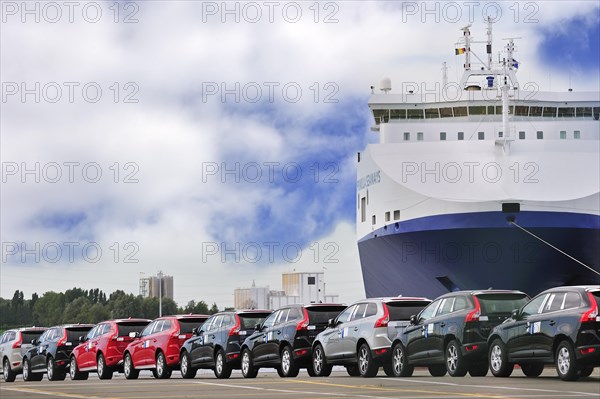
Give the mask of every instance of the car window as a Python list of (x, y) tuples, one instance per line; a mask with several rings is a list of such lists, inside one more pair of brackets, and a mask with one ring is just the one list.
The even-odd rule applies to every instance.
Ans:
[(46, 336), (46, 340), (52, 342), (56, 340), (58, 336), (58, 330), (56, 329), (51, 329), (47, 337)]
[(355, 309), (356, 309), (357, 305), (352, 305), (344, 310), (343, 312), (338, 315), (337, 320), (339, 322), (340, 322), (344, 323), (349, 321), (351, 316)]
[(221, 327), (231, 327), (234, 325), (234, 321), (232, 315), (230, 314), (226, 314), (221, 317), (223, 317), (223, 321), (222, 322)]
[(275, 321), (278, 317), (280, 313), (281, 312), (277, 311), (273, 313), (264, 321), (263, 326), (263, 327), (268, 328), (272, 327), (275, 323)]
[(166, 320), (165, 319), (161, 328), (161, 332), (170, 330), (171, 329), (173, 325), (173, 321), (169, 319)]
[(279, 317), (278, 315), (276, 322), (275, 320), (275, 324), (279, 324), (285, 322), (286, 322), (287, 316), (289, 312), (289, 309), (283, 309), (279, 311)]
[(44, 332), (39, 338), (39, 342), (41, 342), (45, 340), (48, 333), (48, 331)]
[(542, 313), (546, 313), (553, 312), (560, 310), (565, 298), (566, 293), (562, 292), (558, 292), (560, 293), (551, 293), (548, 298), (548, 299), (544, 305), (542, 312)]
[(98, 327), (94, 327), (85, 335), (86, 339), (89, 340), (93, 338), (94, 338), (95, 335)]
[(6, 334), (3, 334), (0, 340), (0, 344), (3, 344), (7, 342), (8, 334), (9, 333), (4, 333)]
[(468, 305), (468, 304), (467, 300), (465, 296), (461, 295), (456, 297), (451, 311), (454, 312), (462, 310), (467, 309)]
[(214, 317), (211, 317), (204, 322), (200, 328), (200, 330), (205, 331), (205, 332), (210, 331), (212, 325), (216, 317), (217, 316), (212, 316)]
[(367, 307), (367, 304), (365, 303), (361, 303), (360, 305), (359, 303), (357, 309), (352, 317), (351, 316), (351, 321), (357, 320), (363, 318)]
[(143, 336), (147, 336), (151, 334), (157, 322), (155, 321), (153, 322), (152, 322), (146, 326), (140, 335), (143, 337)]
[(440, 305), (442, 300), (437, 300), (433, 302), (422, 311), (419, 316), (419, 321), (425, 321), (432, 318)]
[(377, 314), (377, 305), (374, 303), (368, 303), (367, 306), (365, 314), (365, 317), (368, 317), (373, 316)]
[(450, 297), (448, 298), (444, 298), (441, 303), (437, 315), (441, 315), (448, 314), (451, 312), (456, 298), (454, 297)]
[(212, 331), (214, 331), (220, 328), (222, 321), (222, 315), (218, 315), (213, 318), (211, 323), (207, 326), (206, 330), (207, 332)]
[(543, 294), (536, 297), (526, 305), (524, 306), (522, 311), (521, 313), (522, 317), (526, 317), (537, 314), (539, 313), (544, 302), (548, 295), (549, 294)]
[(287, 320), (290, 321), (299, 320), (301, 317), (301, 312), (299, 308), (291, 308), (288, 315)]
[(562, 309), (570, 309), (579, 307), (582, 305), (581, 300), (579, 293), (575, 292), (567, 292), (564, 301), (564, 305), (563, 303)]

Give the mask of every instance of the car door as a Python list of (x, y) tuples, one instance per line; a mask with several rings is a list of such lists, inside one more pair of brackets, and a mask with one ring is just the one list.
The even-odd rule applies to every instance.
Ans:
[(151, 359), (151, 349), (149, 349), (151, 345), (151, 341), (156, 338), (152, 336), (158, 327), (162, 324), (163, 320), (156, 320), (151, 323), (143, 330), (139, 339), (134, 345), (134, 349), (132, 354), (132, 358), (133, 362), (136, 367), (147, 365), (149, 364), (149, 359)]
[(96, 332), (91, 340), (91, 342), (89, 345), (89, 351), (88, 351), (90, 358), (89, 362), (90, 366), (95, 367), (96, 365), (96, 361), (100, 342), (104, 335), (110, 333), (110, 324), (106, 323), (98, 325)]
[[(444, 342), (446, 335), (450, 334), (456, 336), (460, 336), (459, 331), (459, 326), (456, 319), (453, 314), (455, 306), (458, 310), (467, 308), (467, 301), (464, 295), (452, 296), (443, 298), (433, 318), (430, 319), (427, 325), (427, 329), (424, 342), (424, 349), (427, 354), (426, 356), (428, 360), (437, 361), (444, 358), (445, 353)], [(461, 324), (464, 319), (465, 318), (461, 318)]]
[(547, 299), (550, 294), (543, 294), (536, 297), (527, 304), (519, 311), (517, 319), (511, 327), (510, 333), (508, 337), (507, 348), (509, 356), (513, 359), (530, 358), (534, 356), (534, 340), (532, 336), (539, 333), (541, 324), (539, 316)]
[(281, 312), (282, 311), (275, 311), (266, 319), (262, 325), (260, 330), (252, 337), (253, 341), (253, 345), (252, 350), (253, 359), (258, 363), (262, 361), (266, 360), (268, 352), (269, 332), (271, 332), (274, 325)]
[(343, 325), (343, 333), (341, 338), (342, 344), (342, 358), (355, 358), (357, 354), (357, 345), (361, 332), (361, 326), (367, 310), (368, 303), (358, 303), (355, 311), (348, 322)]
[(203, 365), (206, 361), (206, 356), (204, 348), (204, 333), (210, 330), (210, 326), (214, 321), (217, 316), (212, 316), (204, 322), (201, 326), (197, 328), (196, 333), (191, 339), (191, 346), (190, 351), (191, 361), (193, 366), (198, 366)]
[(541, 314), (534, 317), (530, 321), (535, 323), (539, 322), (539, 329), (535, 332), (531, 338), (534, 346), (534, 356), (537, 358), (543, 358), (552, 359), (553, 355), (553, 349), (554, 337), (556, 336), (560, 321), (561, 309), (566, 300), (567, 294), (574, 294), (577, 298), (577, 305), (580, 305), (580, 298), (578, 293), (568, 293), (563, 291), (549, 293), (548, 297), (544, 304)]
[(442, 301), (441, 299), (438, 299), (425, 308), (421, 312), (416, 318), (416, 324), (411, 324), (403, 331), (401, 340), (406, 348), (409, 361), (417, 361), (425, 359), (427, 356), (427, 349), (428, 345), (427, 340), (430, 334), (432, 334), (434, 325), (430, 323), (434, 317)]
[(99, 326), (96, 326), (89, 331), (85, 336), (82, 349), (77, 359), (79, 369), (83, 369), (92, 366), (92, 360), (95, 364), (95, 360), (90, 353), (90, 349), (92, 345), (92, 340), (95, 336), (98, 330)]
[(344, 353), (343, 342), (344, 342), (345, 328), (351, 319), (358, 306), (355, 304), (350, 306), (340, 313), (333, 322), (333, 326), (328, 327), (321, 335), (321, 341), (327, 358), (334, 359), (342, 358)]
[(223, 315), (219, 315), (214, 318), (213, 324), (212, 322), (208, 327), (207, 330), (203, 332), (201, 355), (201, 360), (204, 364), (208, 363), (212, 364), (214, 358), (214, 354), (215, 344), (218, 340), (218, 334), (221, 328), (223, 320)]
[(31, 362), (32, 370), (36, 371), (45, 370), (46, 368), (46, 358), (48, 350), (52, 343), (55, 337), (58, 338), (58, 328), (51, 328), (48, 332), (36, 347), (36, 351), (33, 357)]
[(280, 345), (283, 339), (283, 331), (284, 331), (290, 309), (286, 308), (280, 310), (278, 316), (275, 320), (275, 323), (267, 331), (266, 341), (265, 346), (265, 356), (264, 361), (274, 361), (279, 360), (279, 351)]
[(0, 359), (4, 359), (8, 340), (8, 336), (10, 332), (11, 331), (7, 331), (1, 336), (0, 341)]

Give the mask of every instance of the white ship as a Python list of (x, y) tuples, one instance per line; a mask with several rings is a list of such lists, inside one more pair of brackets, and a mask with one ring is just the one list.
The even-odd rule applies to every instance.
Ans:
[(421, 89), (393, 94), (390, 79), (382, 80), (379, 94), (374, 92), (368, 101), (374, 117), (373, 131), (379, 135), (379, 143), (370, 145), (358, 155), (357, 180), (357, 236), (363, 277), (367, 296), (424, 295), (432, 298), (449, 291), (461, 289), (519, 289), (532, 295), (552, 286), (600, 283), (600, 92), (541, 92), (518, 86), (514, 39), (509, 39), (496, 61), (492, 51), (492, 25), (488, 23), (485, 57), (480, 58), (471, 46), (476, 43), (471, 37), (470, 26), (464, 28), (456, 50), (464, 59), (464, 71), (461, 83), (444, 83), (436, 93), (423, 93)]

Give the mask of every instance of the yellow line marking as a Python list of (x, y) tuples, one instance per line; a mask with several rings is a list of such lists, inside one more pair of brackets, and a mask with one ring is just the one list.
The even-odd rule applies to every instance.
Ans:
[(29, 388), (22, 388), (16, 387), (14, 388), (2, 387), (1, 390), (8, 391), (13, 391), (34, 394), (50, 396), (55, 396), (67, 398), (84, 399), (124, 399), (119, 397), (104, 397), (92, 396), (80, 394), (72, 394), (63, 392), (45, 391), (37, 389)]

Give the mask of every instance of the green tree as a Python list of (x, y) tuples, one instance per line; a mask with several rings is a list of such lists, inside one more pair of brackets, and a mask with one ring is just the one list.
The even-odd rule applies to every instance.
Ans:
[(37, 300), (33, 310), (33, 317), (35, 325), (46, 326), (50, 326), (60, 324), (62, 317), (63, 310), (65, 307), (65, 303), (64, 294), (50, 291), (43, 294), (43, 296)]

